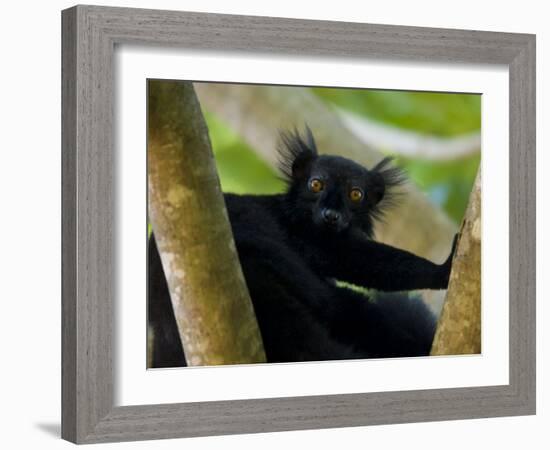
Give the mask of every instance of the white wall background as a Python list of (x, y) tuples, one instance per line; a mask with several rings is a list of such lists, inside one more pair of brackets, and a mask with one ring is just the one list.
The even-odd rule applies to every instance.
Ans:
[[(71, 445), (59, 439), (60, 397), (60, 79), (60, 10), (73, 5), (70, 1), (53, 0), (46, 2), (7, 2), (2, 5), (1, 38), (0, 150), (1, 237), (0, 256), (1, 333), (0, 412), (3, 424), (0, 440), (4, 448), (66, 448)], [(542, 302), (549, 290), (542, 280), (549, 263), (542, 258), (543, 250), (550, 250), (545, 232), (550, 226), (548, 208), (543, 209), (544, 195), (550, 188), (550, 182), (542, 176), (548, 160), (541, 150), (538, 156), (538, 229), (543, 231), (539, 236), (538, 267), (538, 416), (310, 431), (120, 444), (117, 448), (235, 448), (246, 449), (308, 446), (322, 448), (354, 447), (428, 449), (496, 448), (500, 450), (521, 448), (547, 448), (550, 438), (547, 427), (550, 422), (550, 396), (546, 380), (549, 356), (548, 309)], [(258, 1), (247, 0), (121, 1), (98, 2), (109, 5), (365, 22), (533, 33), (537, 33), (537, 106), (538, 150), (548, 146), (548, 131), (542, 127), (550, 120), (549, 70), (548, 66), (550, 33), (544, 2), (533, 0), (514, 2), (467, 0), (452, 3), (428, 0), (371, 2), (340, 0), (336, 2)]]

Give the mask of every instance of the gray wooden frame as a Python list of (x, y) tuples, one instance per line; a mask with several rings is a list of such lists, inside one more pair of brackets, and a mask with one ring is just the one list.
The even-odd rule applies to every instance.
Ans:
[[(319, 21), (86, 6), (77, 6), (62, 12), (62, 207), (62, 437), (71, 441), (81, 443), (261, 432), (531, 414), (535, 414), (535, 39), (533, 35)], [(189, 403), (114, 407), (112, 356), (114, 283), (113, 238), (114, 194), (113, 93), (113, 54), (115, 45), (125, 43), (287, 55), (314, 55), (335, 57), (376, 58), (419, 61), (505, 64), (509, 67), (510, 93), (510, 378), (508, 385), (481, 387)]]

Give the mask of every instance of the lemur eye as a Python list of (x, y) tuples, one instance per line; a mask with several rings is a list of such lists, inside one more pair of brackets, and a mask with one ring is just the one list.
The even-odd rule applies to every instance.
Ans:
[(364, 195), (361, 189), (357, 188), (353, 188), (349, 193), (349, 198), (354, 202), (358, 202), (362, 200)]
[(309, 187), (312, 192), (317, 193), (321, 192), (324, 188), (324, 184), (320, 179), (314, 178), (309, 181)]

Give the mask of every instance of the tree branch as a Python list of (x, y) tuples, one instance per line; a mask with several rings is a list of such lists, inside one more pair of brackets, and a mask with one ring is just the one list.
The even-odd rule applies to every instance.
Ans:
[(176, 318), (188, 365), (208, 365), (264, 362), (265, 358), (261, 337), (247, 288), (241, 270), (232, 235), (212, 153), (206, 125), (191, 82), (150, 80), (148, 84), (148, 212), (167, 279)]
[(476, 354), (481, 352), (481, 175), (479, 171), (470, 197), (469, 204), (461, 229), (459, 241), (453, 263), (447, 296), (438, 325), (431, 352), (432, 355)]
[(393, 153), (411, 158), (420, 158), (435, 161), (448, 161), (466, 157), (478, 152), (481, 147), (481, 136), (479, 132), (475, 132), (453, 137), (444, 138), (401, 129), (394, 126), (384, 124), (341, 109), (336, 111), (347, 127), (368, 146), (374, 149), (390, 149)]

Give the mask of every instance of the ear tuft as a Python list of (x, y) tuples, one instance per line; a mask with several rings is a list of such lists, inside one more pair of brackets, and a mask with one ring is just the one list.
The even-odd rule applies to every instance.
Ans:
[(279, 168), (286, 180), (289, 181), (303, 179), (307, 174), (312, 163), (318, 156), (316, 144), (310, 128), (306, 124), (305, 133), (305, 137), (302, 137), (296, 128), (292, 131), (280, 131), (280, 142), (278, 147), (279, 161)]
[(393, 157), (385, 157), (370, 170), (377, 177), (382, 188), (380, 200), (384, 197), (385, 194), (393, 188), (399, 187), (406, 183), (407, 179), (405, 172), (401, 169), (392, 165)]
[(373, 200), (375, 204), (371, 214), (377, 219), (381, 220), (386, 210), (396, 205), (400, 197), (403, 193), (399, 188), (405, 185), (408, 181), (405, 172), (401, 169), (392, 165), (393, 157), (386, 157), (377, 164), (370, 171), (373, 176), (373, 184), (370, 191), (374, 196)]
[(308, 147), (312, 150), (316, 157), (318, 155), (316, 143), (314, 139), (313, 134), (310, 128), (306, 123), (305, 125), (306, 139), (306, 143)]

